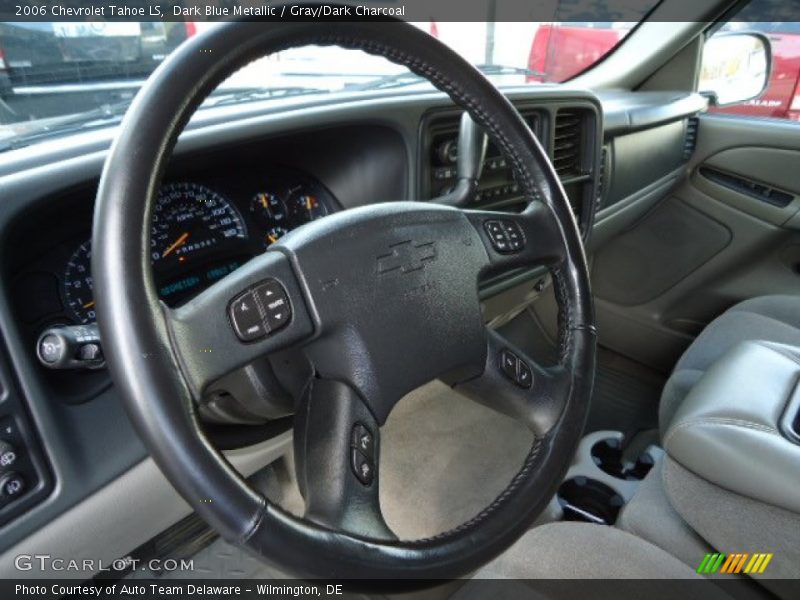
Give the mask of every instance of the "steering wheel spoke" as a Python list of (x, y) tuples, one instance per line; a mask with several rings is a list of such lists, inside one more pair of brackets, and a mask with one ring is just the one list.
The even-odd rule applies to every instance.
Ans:
[(343, 530), (359, 536), (377, 539), (396, 539), (384, 520), (379, 503), (379, 471), (380, 433), (378, 425), (371, 413), (356, 391), (346, 384), (332, 380), (314, 379), (306, 388), (295, 418), (295, 452), (298, 481), (306, 502), (306, 518), (335, 530)]
[(266, 354), (288, 347), (311, 335), (313, 328), (303, 296), (288, 259), (281, 252), (268, 252), (252, 260), (235, 272), (218, 282), (184, 305), (174, 308), (163, 307), (170, 332), (170, 341), (186, 380), (195, 398), (199, 398), (209, 384), (235, 369), (243, 366)]
[(542, 202), (534, 201), (521, 213), (514, 213), (465, 210), (465, 214), (477, 231), (483, 241), (488, 257), (487, 271), (501, 271), (517, 267), (529, 267), (536, 264), (550, 266), (560, 263), (564, 258), (564, 253), (561, 235), (557, 222), (552, 213)]
[(570, 385), (569, 371), (561, 365), (544, 367), (492, 330), (487, 330), (487, 351), (485, 368), (481, 376), (456, 385), (455, 390), (493, 409), (523, 421), (538, 438), (547, 435), (556, 424), (564, 408), (564, 401)]

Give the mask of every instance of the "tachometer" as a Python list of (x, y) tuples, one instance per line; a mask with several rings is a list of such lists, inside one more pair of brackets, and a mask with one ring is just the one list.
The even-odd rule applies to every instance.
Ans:
[(154, 211), (151, 233), (151, 254), (154, 267), (162, 270), (177, 266), (199, 256), (205, 255), (232, 241), (247, 239), (247, 233), (244, 223), (237, 209), (223, 197), (209, 188), (194, 183), (172, 183), (161, 188)]
[(86, 240), (73, 254), (67, 264), (64, 277), (64, 293), (67, 305), (75, 319), (82, 324), (87, 324), (95, 321), (95, 314), (93, 294), (93, 285), (91, 271), (91, 242)]

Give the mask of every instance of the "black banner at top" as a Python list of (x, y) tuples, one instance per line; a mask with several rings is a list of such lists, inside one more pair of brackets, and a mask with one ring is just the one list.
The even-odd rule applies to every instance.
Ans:
[[(720, 15), (720, 2), (712, 0), (338, 0), (329, 2), (320, 0), (0, 0), (0, 22), (84, 22), (137, 21), (143, 22), (253, 20), (269, 22), (291, 21), (368, 20), (386, 20), (398, 18), (408, 21), (456, 22), (542, 22), (632, 23), (645, 19), (667, 21), (693, 21), (713, 19)], [(741, 19), (755, 21), (800, 21), (800, 3), (790, 0), (752, 0), (758, 10), (744, 10)]]

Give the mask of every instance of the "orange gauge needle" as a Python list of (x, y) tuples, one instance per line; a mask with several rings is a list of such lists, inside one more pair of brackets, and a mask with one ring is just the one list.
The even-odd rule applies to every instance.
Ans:
[(185, 243), (189, 236), (189, 232), (184, 232), (180, 237), (163, 252), (162, 257), (163, 259), (170, 254), (179, 247)]
[(306, 207), (309, 212), (312, 210), (313, 206), (315, 203), (315, 198), (312, 196), (308, 195), (307, 197), (306, 195)]
[(270, 242), (271, 243), (275, 243), (277, 242), (279, 238), (276, 235), (272, 234), (268, 234), (267, 237)]
[(85, 309), (89, 309), (95, 306), (95, 301), (91, 301), (83, 305), (84, 310)]

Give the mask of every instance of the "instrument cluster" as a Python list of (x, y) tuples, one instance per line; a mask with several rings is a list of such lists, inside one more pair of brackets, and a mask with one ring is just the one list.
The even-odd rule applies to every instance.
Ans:
[[(151, 225), (151, 261), (157, 289), (162, 300), (172, 306), (181, 304), (269, 247), (290, 231), (338, 210), (339, 203), (322, 184), (310, 175), (293, 169), (282, 168), (270, 171), (261, 176), (246, 176), (235, 182), (219, 181), (173, 180), (162, 185), (154, 208)], [(64, 267), (61, 286), (65, 309), (69, 317), (77, 323), (88, 324), (95, 320), (91, 270), (91, 242), (87, 239), (78, 243)]]

